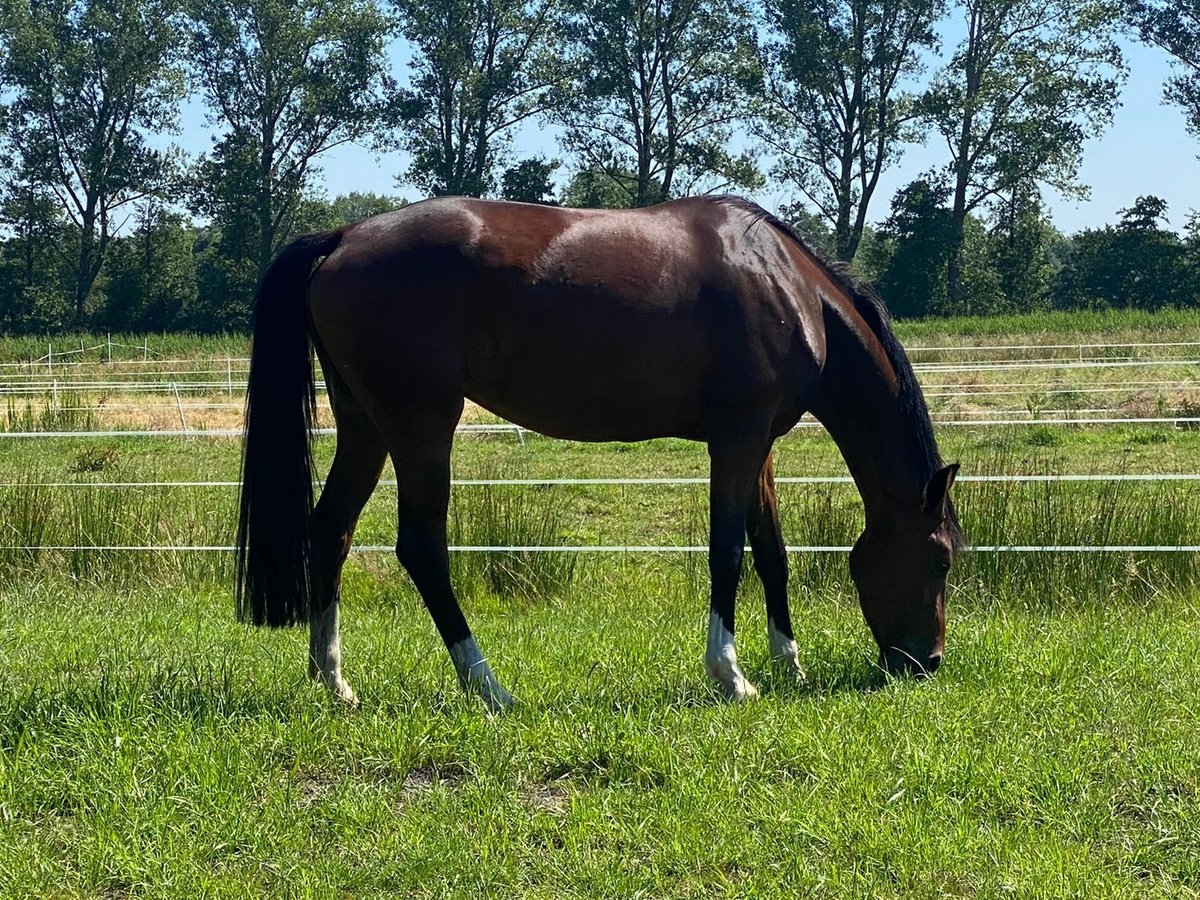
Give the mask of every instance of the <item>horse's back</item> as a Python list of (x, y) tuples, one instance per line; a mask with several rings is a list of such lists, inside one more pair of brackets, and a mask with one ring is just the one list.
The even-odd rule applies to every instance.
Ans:
[(509, 419), (550, 434), (581, 439), (631, 439), (670, 434), (703, 438), (714, 416), (750, 404), (772, 405), (816, 376), (822, 346), (818, 297), (806, 289), (786, 246), (770, 228), (755, 228), (713, 201), (685, 200), (634, 211), (593, 211), (449, 198), (423, 202), (355, 225), (314, 276), (310, 302), (316, 332), (338, 370), (367, 367), (371, 378), (468, 396)]

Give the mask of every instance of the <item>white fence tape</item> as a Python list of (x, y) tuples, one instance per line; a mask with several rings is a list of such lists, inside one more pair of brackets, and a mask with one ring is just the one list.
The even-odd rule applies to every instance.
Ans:
[[(958, 475), (955, 483), (1034, 483), (1057, 482), (1103, 483), (1120, 482), (1200, 482), (1200, 473), (1153, 473), (1115, 474), (1030, 474)], [(689, 486), (710, 484), (708, 477), (663, 477), (659, 478), (541, 478), (519, 479), (451, 479), (452, 486), (526, 486), (539, 487), (562, 486)], [(60, 482), (0, 482), (0, 487), (136, 489), (165, 488), (240, 488), (241, 481), (219, 481), (90, 482), (86, 481)], [(776, 484), (853, 484), (851, 476), (780, 476), (775, 479)], [(398, 483), (394, 480), (379, 480), (378, 487), (395, 487)], [(318, 487), (324, 483), (315, 482)]]
[[(953, 420), (933, 419), (933, 425), (940, 427), (981, 427), (1047, 425), (1081, 425), (1154, 424), (1191, 425), (1200, 424), (1200, 417), (1188, 416), (1165, 416), (1161, 417), (1118, 417), (1114, 418), (1080, 417), (1051, 417), (993, 420)], [(42, 439), (53, 438), (123, 438), (168, 437), (194, 438), (209, 437), (240, 437), (244, 432), (240, 429), (213, 429), (165, 430), (83, 431), (0, 431), (0, 438)], [(514, 424), (500, 423), (496, 424), (464, 424), (455, 428), (458, 433), (514, 433), (520, 436), (537, 433)], [(802, 421), (792, 429), (821, 428), (820, 422)], [(335, 428), (313, 428), (313, 435), (326, 436), (336, 434)]]
[[(527, 553), (555, 552), (560, 553), (708, 553), (708, 546), (597, 545), (563, 546), (521, 545), (511, 546), (462, 545), (447, 547), (450, 552)], [(1153, 553), (1200, 552), (1200, 545), (982, 545), (968, 548), (967, 552), (990, 553)], [(191, 545), (169, 546), (139, 545), (47, 545), (43, 546), (0, 546), (0, 552), (232, 552), (237, 548), (229, 545)], [(845, 553), (852, 550), (852, 546), (806, 546), (789, 545), (785, 548), (788, 553)], [(396, 549), (390, 545), (362, 545), (351, 548), (354, 553), (393, 553)], [(745, 551), (750, 552), (752, 548), (745, 546)]]

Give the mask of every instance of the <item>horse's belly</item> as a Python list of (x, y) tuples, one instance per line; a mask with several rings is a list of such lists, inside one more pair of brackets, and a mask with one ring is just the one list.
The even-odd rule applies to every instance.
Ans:
[(467, 392), (468, 397), (490, 411), (514, 423), (549, 436), (582, 441), (632, 441), (667, 436), (703, 438), (703, 359), (686, 360), (677, 351), (648, 354), (627, 346), (610, 348), (600, 353), (582, 347), (530, 348), (526, 356), (517, 355), (471, 371)]

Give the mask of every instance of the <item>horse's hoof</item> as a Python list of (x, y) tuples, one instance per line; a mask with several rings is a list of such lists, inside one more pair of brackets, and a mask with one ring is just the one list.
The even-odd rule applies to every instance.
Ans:
[(798, 685), (804, 685), (807, 681), (807, 676), (795, 658), (783, 657), (776, 657), (772, 661), (776, 674), (783, 682), (793, 682)]
[(758, 691), (753, 684), (743, 678), (739, 683), (731, 687), (726, 689), (726, 698), (733, 703), (744, 703), (753, 701), (758, 699), (760, 695)]
[(500, 714), (512, 710), (517, 704), (516, 698), (505, 689), (500, 688), (498, 693), (486, 695), (483, 695), (482, 698), (490, 714)]
[(498, 714), (512, 709), (517, 703), (516, 698), (498, 682), (494, 675), (489, 672), (487, 677), (480, 679), (472, 679), (464, 686), (469, 694), (476, 694), (483, 702), (489, 713)]
[(718, 657), (706, 660), (705, 668), (710, 677), (718, 684), (726, 699), (732, 702), (744, 702), (758, 698), (758, 691), (748, 680), (734, 661), (726, 657)]
[(335, 706), (348, 709), (356, 709), (359, 705), (359, 701), (350, 685), (342, 677), (333, 680), (324, 675), (319, 675), (318, 680), (326, 687), (329, 697)]

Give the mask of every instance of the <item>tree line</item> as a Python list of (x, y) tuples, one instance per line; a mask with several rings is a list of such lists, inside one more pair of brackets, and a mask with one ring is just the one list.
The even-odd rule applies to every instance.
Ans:
[[(700, 192), (786, 190), (797, 200), (781, 211), (828, 252), (877, 284), (897, 315), (917, 316), (1107, 306), (1152, 308), (1200, 304), (1200, 223), (1194, 213), (1181, 234), (1169, 228), (1163, 200), (1141, 197), (1111, 226), (1064, 237), (1044, 213), (1044, 192), (1082, 196), (1078, 172), (1085, 141), (1109, 125), (1126, 71), (1117, 40), (1123, 32), (1160, 48), (1177, 63), (1163, 97), (1183, 109), (1190, 131), (1200, 134), (1200, 0), (245, 0), (0, 0), (0, 329), (16, 332), (71, 328), (228, 330), (246, 328), (254, 286), (277, 250), (294, 234), (335, 226), (403, 205), (401, 198), (358, 193), (330, 199), (318, 190), (321, 155), (347, 141), (407, 153), (411, 164), (397, 179), (420, 196), (457, 194), (579, 206), (634, 207)], [(881, 177), (912, 143), (940, 137), (946, 160), (888, 198), (876, 196)], [(187, 102), (202, 104), (213, 139), (208, 153), (190, 159), (169, 142)], [(519, 135), (526, 122), (555, 128), (560, 158), (520, 155)], [(406, 72), (392, 72), (387, 50), (398, 35), (409, 51)], [(891, 209), (879, 227), (869, 224), (887, 199)]]

